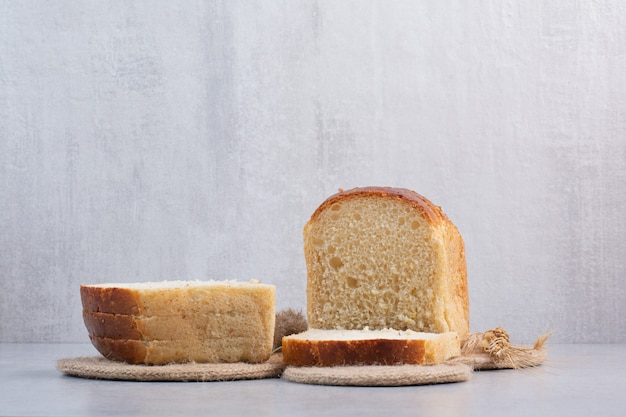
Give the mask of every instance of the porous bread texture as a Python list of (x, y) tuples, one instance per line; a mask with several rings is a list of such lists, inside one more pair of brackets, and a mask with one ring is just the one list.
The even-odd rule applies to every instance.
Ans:
[(320, 205), (304, 228), (304, 250), (307, 269), (307, 317), (309, 328), (324, 329), (376, 329), (389, 328), (433, 333), (456, 332), (462, 337), (469, 332), (469, 304), (464, 244), (459, 231), (440, 209), (423, 196), (406, 189), (383, 187), (365, 187), (340, 192), (330, 197)]
[(402, 331), (390, 329), (374, 330), (331, 330), (311, 329), (302, 333), (284, 337), (282, 346), (284, 364), (295, 366), (334, 366), (357, 365), (384, 365), (413, 364), (432, 365), (460, 355), (460, 342), (457, 332), (448, 332), (439, 334), (416, 332), (410, 330)]
[(137, 364), (157, 365), (178, 362), (265, 362), (271, 355), (273, 342), (275, 319), (275, 286), (257, 282), (215, 281), (165, 281), (145, 283), (81, 285), (81, 294), (84, 321), (89, 333), (90, 339), (99, 352), (107, 358)]

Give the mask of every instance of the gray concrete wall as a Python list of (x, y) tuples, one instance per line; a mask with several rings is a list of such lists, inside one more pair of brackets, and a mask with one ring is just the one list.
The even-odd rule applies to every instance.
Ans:
[(315, 207), (340, 187), (388, 185), (412, 188), (442, 206), (464, 235), (467, 251), (473, 331), (504, 325), (516, 340), (525, 342), (550, 329), (556, 342), (626, 342), (626, 242), (626, 76), (626, 4), (620, 1), (483, 1), (470, 4), (458, 1), (316, 1), (76, 2), (0, 2), (0, 342), (86, 342), (78, 290), (79, 283), (176, 279), (258, 279), (278, 286), (278, 308), (305, 306), (305, 271), (300, 231)]

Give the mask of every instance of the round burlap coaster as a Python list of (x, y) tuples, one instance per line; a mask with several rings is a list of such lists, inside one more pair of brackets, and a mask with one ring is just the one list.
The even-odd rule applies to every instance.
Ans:
[(453, 364), (423, 365), (367, 366), (306, 367), (288, 367), (284, 370), (282, 378), (289, 381), (308, 384), (349, 386), (396, 386), (423, 385), (458, 382), (466, 381), (470, 378), (472, 371), (471, 367), (462, 363)]
[(280, 377), (284, 368), (281, 355), (273, 355), (267, 362), (259, 364), (237, 363), (203, 364), (197, 363), (173, 364), (158, 366), (132, 365), (121, 362), (112, 361), (102, 357), (82, 357), (57, 360), (57, 369), (67, 375), (84, 378), (114, 380), (139, 381), (201, 382), (272, 378)]

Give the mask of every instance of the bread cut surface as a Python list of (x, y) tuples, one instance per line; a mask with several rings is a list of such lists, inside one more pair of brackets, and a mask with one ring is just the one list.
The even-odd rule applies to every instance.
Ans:
[(322, 203), (312, 215), (303, 232), (305, 257), (307, 269), (307, 318), (310, 328), (325, 329), (375, 329), (390, 328), (434, 333), (455, 332), (462, 336), (469, 332), (469, 303), (464, 245), (460, 233), (439, 207), (415, 192), (406, 189), (382, 187), (367, 187), (338, 192)]
[(457, 332), (448, 332), (439, 334), (416, 332), (410, 330), (400, 331), (391, 329), (373, 330), (331, 330), (311, 329), (302, 333), (284, 337), (282, 347), (284, 364), (295, 366), (324, 366), (369, 365), (424, 364), (436, 364), (460, 355), (460, 342)]
[(273, 343), (275, 319), (275, 286), (253, 282), (219, 281), (165, 281), (144, 283), (81, 285), (81, 297), (83, 305), (83, 316), (91, 341), (101, 354), (108, 358), (136, 364), (160, 364), (174, 362), (263, 362), (270, 358)]

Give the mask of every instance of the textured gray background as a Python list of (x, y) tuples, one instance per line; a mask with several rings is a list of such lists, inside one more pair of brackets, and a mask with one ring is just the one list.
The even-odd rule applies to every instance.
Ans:
[(176, 279), (258, 279), (278, 285), (278, 308), (305, 306), (305, 271), (300, 231), (315, 207), (340, 187), (391, 185), (414, 189), (442, 206), (464, 235), (467, 251), (473, 331), (503, 325), (517, 341), (527, 342), (548, 329), (556, 342), (626, 342), (626, 242), (626, 4), (622, 1), (408, 1), (306, 1), (86, 2), (0, 2), (0, 342), (85, 342), (78, 289), (79, 283)]

